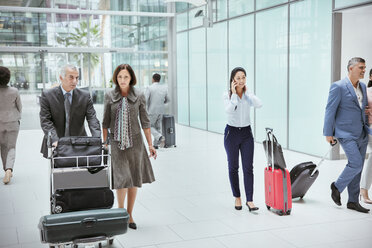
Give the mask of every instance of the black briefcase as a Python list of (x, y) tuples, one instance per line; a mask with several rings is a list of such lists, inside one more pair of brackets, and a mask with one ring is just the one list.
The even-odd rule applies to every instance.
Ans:
[(94, 209), (107, 209), (112, 207), (114, 202), (114, 196), (112, 191), (107, 186), (102, 188), (93, 188), (61, 189), (57, 189), (52, 196), (52, 213), (61, 213), (68, 212), (85, 210)]
[[(56, 148), (53, 153), (54, 165), (55, 168), (71, 167), (82, 166), (94, 166), (101, 165), (102, 159), (102, 142), (100, 137), (74, 136), (67, 137), (63, 137), (58, 140), (58, 144)], [(70, 157), (72, 158), (65, 158)]]

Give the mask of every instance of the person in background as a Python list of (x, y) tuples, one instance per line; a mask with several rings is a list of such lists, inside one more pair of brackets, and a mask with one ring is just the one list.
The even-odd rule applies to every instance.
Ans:
[(157, 150), (160, 144), (160, 147), (164, 147), (165, 142), (165, 138), (162, 133), (162, 119), (165, 112), (165, 104), (169, 102), (168, 91), (167, 87), (159, 84), (161, 77), (159, 74), (155, 73), (152, 78), (152, 83), (147, 89), (145, 94), (146, 96), (147, 108), (151, 125), (151, 132), (154, 137), (153, 145)]
[(325, 114), (323, 131), (323, 135), (326, 136), (326, 140), (329, 144), (334, 142), (334, 137), (337, 138), (346, 154), (348, 161), (344, 169), (335, 182), (331, 183), (331, 197), (337, 206), (341, 206), (341, 194), (347, 187), (349, 198), (347, 204), (347, 208), (353, 210), (364, 213), (368, 213), (369, 209), (364, 208), (359, 204), (360, 182), (368, 141), (368, 131), (369, 133), (368, 120), (365, 111), (368, 102), (367, 100), (366, 85), (359, 80), (364, 78), (365, 68), (365, 60), (357, 57), (350, 59), (347, 66), (348, 76), (343, 79), (333, 83), (330, 88)]
[[(365, 203), (372, 204), (372, 200), (369, 197), (368, 190), (370, 189), (372, 182), (372, 152), (371, 152), (365, 165), (362, 172), (360, 187), (360, 193), (361, 197)], [(369, 81), (367, 85), (367, 90), (368, 106), (366, 112), (367, 113), (370, 126), (369, 126), (371, 130), (372, 128), (372, 68), (369, 73)], [(372, 148), (372, 135), (369, 135), (369, 141), (368, 146), (371, 150)]]
[(13, 176), (13, 169), (15, 161), (16, 149), (16, 143), (19, 131), (22, 108), (21, 99), (18, 90), (15, 88), (7, 86), (10, 80), (11, 73), (9, 69), (0, 65), (0, 148), (1, 158), (5, 175), (3, 179), (3, 184), (8, 184)]
[[(124, 208), (125, 197), (128, 195), (127, 202), (127, 210), (130, 216), (129, 223), (129, 228), (134, 229), (138, 229), (133, 217), (133, 210), (137, 193), (137, 188), (141, 187), (143, 183), (152, 183), (155, 179), (151, 164), (149, 157), (156, 159), (157, 154), (155, 149), (152, 144), (151, 137), (150, 123), (146, 109), (146, 102), (144, 94), (133, 86), (136, 85), (136, 77), (134, 72), (130, 65), (126, 64), (121, 64), (115, 69), (112, 79), (116, 87), (105, 94), (104, 101), (104, 110), (102, 126), (103, 128), (103, 139), (106, 143), (109, 134), (110, 136), (112, 165), (112, 176), (113, 180), (112, 184), (117, 193), (118, 208)], [(143, 129), (148, 145), (150, 156), (148, 154), (142, 138), (141, 129)], [(107, 133), (110, 128), (110, 134)]]
[(246, 204), (251, 212), (258, 210), (253, 201), (253, 186), (254, 182), (253, 167), (254, 141), (251, 127), (250, 110), (251, 107), (260, 108), (262, 104), (260, 99), (252, 93), (249, 94), (246, 83), (246, 72), (242, 67), (238, 67), (231, 70), (230, 83), (230, 91), (224, 95), (225, 112), (227, 113), (227, 123), (224, 134), (224, 145), (227, 155), (230, 182), (233, 195), (235, 198), (235, 210), (242, 210), (241, 195), (239, 185), (239, 176), (238, 172), (239, 168), (239, 153), (240, 151), (243, 170), (245, 192), (246, 198)]
[(91, 97), (89, 92), (76, 88), (79, 76), (78, 68), (72, 65), (65, 65), (62, 69), (59, 78), (61, 82), (60, 86), (43, 91), (40, 100), (40, 121), (41, 127), (44, 133), (44, 137), (42, 143), (41, 152), (46, 159), (48, 155), (47, 138), (49, 132), (51, 135), (52, 146), (57, 147), (59, 137), (72, 136), (87, 136), (84, 124), (86, 118), (92, 136), (97, 137), (101, 137), (101, 133), (99, 121), (98, 121)]

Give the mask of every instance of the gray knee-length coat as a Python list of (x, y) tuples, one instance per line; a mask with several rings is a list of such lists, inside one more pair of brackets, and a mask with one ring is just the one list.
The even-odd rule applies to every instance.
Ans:
[(147, 151), (142, 138), (141, 129), (150, 128), (150, 123), (146, 109), (146, 100), (143, 92), (131, 86), (129, 93), (127, 97), (130, 111), (130, 115), (131, 127), (133, 146), (124, 150), (120, 150), (118, 147), (118, 142), (113, 139), (114, 135), (116, 115), (117, 109), (122, 98), (120, 91), (120, 89), (116, 88), (109, 91), (105, 94), (104, 101), (104, 114), (102, 124), (103, 128), (110, 128), (111, 155), (113, 186), (114, 189), (137, 187), (141, 187), (143, 183), (150, 183), (156, 180), (155, 179), (154, 175)]

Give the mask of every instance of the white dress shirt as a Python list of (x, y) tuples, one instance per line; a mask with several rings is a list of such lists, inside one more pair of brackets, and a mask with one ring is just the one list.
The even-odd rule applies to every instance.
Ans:
[(228, 92), (224, 94), (225, 111), (227, 114), (227, 125), (235, 127), (245, 127), (251, 125), (250, 116), (250, 108), (253, 107), (258, 108), (262, 107), (262, 103), (260, 99), (252, 93), (247, 92), (243, 94), (241, 100), (237, 94), (232, 94), (230, 99)]

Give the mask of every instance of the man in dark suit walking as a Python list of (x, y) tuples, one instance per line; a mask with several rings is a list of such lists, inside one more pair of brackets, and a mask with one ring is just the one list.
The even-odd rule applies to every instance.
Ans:
[(62, 69), (59, 77), (61, 82), (60, 86), (43, 91), (40, 100), (40, 119), (41, 127), (44, 133), (44, 137), (41, 149), (44, 157), (47, 157), (48, 153), (47, 142), (47, 136), (50, 131), (51, 135), (51, 141), (53, 146), (57, 146), (58, 140), (60, 137), (69, 136), (87, 136), (87, 135), (84, 125), (85, 118), (87, 120), (92, 136), (100, 137), (101, 133), (99, 121), (96, 117), (96, 113), (94, 109), (92, 100), (88, 92), (76, 88), (78, 82), (79, 74), (78, 70), (75, 66), (69, 65), (65, 65)]

